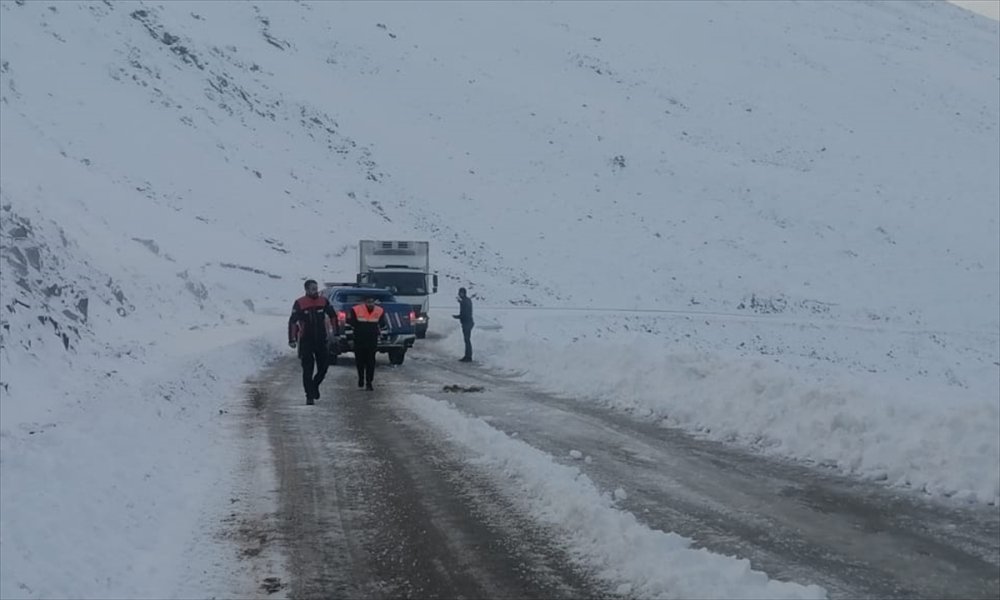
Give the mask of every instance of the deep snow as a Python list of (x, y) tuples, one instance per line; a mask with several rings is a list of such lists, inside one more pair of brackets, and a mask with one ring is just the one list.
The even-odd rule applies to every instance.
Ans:
[[(805, 460), (892, 485), (967, 502), (1000, 503), (1000, 424), (998, 378), (975, 347), (962, 346), (977, 336), (939, 336), (957, 344), (944, 351), (923, 356), (910, 352), (927, 334), (880, 329), (843, 331), (843, 327), (812, 323), (769, 323), (771, 348), (762, 345), (760, 322), (716, 315), (643, 315), (624, 319), (591, 313), (571, 318), (538, 315), (529, 311), (484, 311), (480, 311), (482, 327), (473, 334), (474, 353), (483, 364), (517, 376), (545, 390), (582, 402), (597, 403), (672, 427), (681, 427), (710, 438), (746, 445), (763, 452)], [(938, 368), (950, 371), (956, 382), (951, 384), (920, 375)], [(794, 347), (821, 336), (827, 337), (817, 352)], [(584, 317), (596, 326), (593, 332), (581, 332), (575, 322)], [(458, 330), (445, 341), (460, 351), (463, 340)], [(644, 336), (634, 333), (635, 325), (661, 334)]]
[(452, 288), (464, 283), (475, 295), (480, 323), (503, 329), (476, 332), (479, 358), (526, 374), (545, 386), (786, 455), (838, 464), (847, 470), (978, 501), (995, 501), (1000, 363), (1000, 37), (997, 23), (943, 3), (204, 3), (60, 3), (0, 1), (0, 518), (0, 596), (171, 595), (190, 554), (183, 550), (220, 492), (215, 484), (238, 460), (218, 412), (240, 401), (237, 384), (280, 349), (283, 316), (305, 277), (350, 278), (360, 238), (429, 239), (444, 286), (434, 318), (447, 319)]

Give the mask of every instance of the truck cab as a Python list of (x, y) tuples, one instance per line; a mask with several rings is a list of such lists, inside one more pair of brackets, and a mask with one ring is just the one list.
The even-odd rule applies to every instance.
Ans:
[(429, 242), (422, 241), (360, 240), (359, 245), (359, 269), (357, 277), (357, 284), (374, 286), (388, 289), (392, 291), (397, 302), (410, 304), (415, 314), (414, 326), (416, 338), (425, 338), (429, 323), (429, 295), (437, 292), (438, 282), (437, 274), (430, 272), (429, 249)]

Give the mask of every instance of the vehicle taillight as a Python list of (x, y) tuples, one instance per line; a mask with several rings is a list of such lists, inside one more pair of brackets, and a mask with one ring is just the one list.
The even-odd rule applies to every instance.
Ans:
[(339, 323), (342, 324), (346, 323), (346, 312), (342, 311), (338, 311), (337, 315)]
[(409, 314), (410, 323), (412, 324), (415, 322), (416, 318), (416, 313), (413, 311), (412, 310)]

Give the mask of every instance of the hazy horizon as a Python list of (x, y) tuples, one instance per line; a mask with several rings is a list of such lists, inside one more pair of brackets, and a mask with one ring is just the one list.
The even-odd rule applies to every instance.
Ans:
[(961, 7), (996, 20), (1000, 21), (1000, 0), (948, 0)]

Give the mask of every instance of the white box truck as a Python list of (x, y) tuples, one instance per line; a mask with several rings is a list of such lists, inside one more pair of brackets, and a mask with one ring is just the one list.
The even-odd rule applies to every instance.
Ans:
[(417, 337), (423, 339), (426, 335), (429, 319), (429, 295), (437, 292), (438, 282), (437, 274), (430, 272), (429, 241), (361, 240), (359, 245), (359, 269), (357, 277), (357, 284), (377, 286), (391, 289), (398, 301), (411, 304), (416, 314), (415, 328)]

